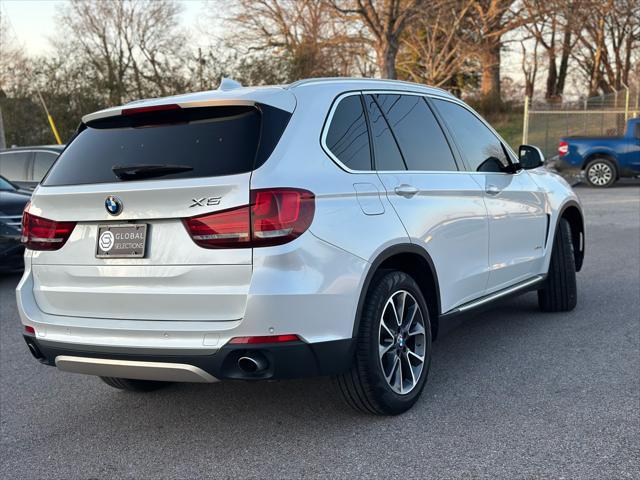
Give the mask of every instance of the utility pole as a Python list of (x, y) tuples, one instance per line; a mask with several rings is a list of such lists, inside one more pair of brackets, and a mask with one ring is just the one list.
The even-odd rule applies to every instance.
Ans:
[(41, 94), (39, 89), (36, 89), (38, 95), (47, 116), (51, 129), (58, 144), (61, 145), (62, 143), (60, 137), (53, 119), (49, 112), (45, 102)]
[(3, 121), (2, 110), (0, 106), (0, 149), (5, 149), (6, 147), (6, 143), (4, 126)]

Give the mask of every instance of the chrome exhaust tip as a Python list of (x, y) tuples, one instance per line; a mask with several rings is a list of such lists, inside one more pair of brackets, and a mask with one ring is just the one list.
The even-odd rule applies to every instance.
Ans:
[(238, 359), (237, 365), (243, 372), (248, 373), (258, 373), (264, 370), (268, 367), (268, 363), (265, 357), (261, 354), (257, 353), (258, 354), (251, 354), (243, 356)]
[(39, 348), (33, 343), (29, 341), (27, 341), (27, 345), (30, 352), (34, 358), (38, 360), (42, 360), (44, 359), (44, 355), (40, 352)]

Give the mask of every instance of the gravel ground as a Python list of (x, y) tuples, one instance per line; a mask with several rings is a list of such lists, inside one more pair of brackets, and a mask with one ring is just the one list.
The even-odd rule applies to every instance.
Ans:
[(510, 300), (486, 312), (450, 321), (435, 344), (430, 380), (420, 402), (407, 414), (392, 418), (378, 418), (354, 413), (341, 404), (329, 379), (263, 383), (225, 383), (209, 385), (176, 385), (152, 394), (132, 394), (114, 390), (94, 378), (63, 373), (33, 361), (22, 340), (13, 292), (19, 276), (0, 277), (0, 387), (1, 429), (0, 478), (92, 479), (131, 478), (294, 478), (301, 477), (434, 478), (612, 478), (640, 478), (640, 188), (635, 181), (604, 191), (576, 187), (584, 203), (588, 226), (586, 263), (579, 277), (579, 303), (575, 311), (567, 314), (540, 314), (534, 293)]

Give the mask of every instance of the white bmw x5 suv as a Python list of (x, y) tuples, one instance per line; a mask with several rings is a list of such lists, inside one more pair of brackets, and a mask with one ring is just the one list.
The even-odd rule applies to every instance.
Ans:
[(220, 90), (138, 102), (86, 115), (76, 134), (35, 192), (24, 213), (25, 272), (16, 293), (27, 346), (38, 360), (61, 370), (98, 376), (114, 388), (150, 391), (169, 382), (213, 382), (225, 379), (277, 379), (332, 374), (346, 401), (356, 409), (377, 414), (398, 414), (413, 406), (425, 386), (438, 325), (447, 318), (511, 295), (536, 289), (542, 311), (569, 311), (576, 305), (576, 276), (584, 257), (584, 224), (579, 200), (565, 181), (543, 168), (540, 151), (524, 145), (517, 156), (490, 126), (461, 101), (442, 90), (404, 82), (358, 79), (313, 79), (282, 86), (249, 88), (224, 80)]

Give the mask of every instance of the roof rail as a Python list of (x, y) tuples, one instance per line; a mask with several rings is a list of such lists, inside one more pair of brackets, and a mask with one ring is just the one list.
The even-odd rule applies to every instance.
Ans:
[(293, 88), (308, 84), (328, 82), (343, 81), (347, 82), (351, 81), (387, 83), (393, 84), (408, 85), (416, 87), (427, 88), (442, 91), (448, 95), (452, 95), (450, 92), (440, 87), (431, 86), (408, 81), (375, 78), (359, 77), (320, 77), (316, 78), (303, 79), (293, 82), (284, 88)]

